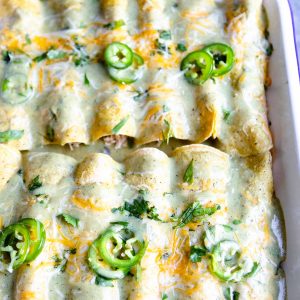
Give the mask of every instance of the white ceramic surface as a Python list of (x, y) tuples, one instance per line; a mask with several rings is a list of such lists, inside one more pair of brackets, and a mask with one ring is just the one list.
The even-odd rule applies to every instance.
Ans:
[(274, 46), (274, 50), (270, 65), (270, 74), (272, 78), (272, 85), (267, 92), (267, 96), (269, 111), (269, 117), (274, 140), (273, 166), (276, 196), (280, 199), (285, 218), (287, 237), (287, 257), (284, 267), (286, 274), (288, 300), (300, 300), (300, 90), (298, 69), (294, 43), (293, 28), (290, 10), (287, 0), (263, 0), (270, 20), (270, 34), (271, 40)]

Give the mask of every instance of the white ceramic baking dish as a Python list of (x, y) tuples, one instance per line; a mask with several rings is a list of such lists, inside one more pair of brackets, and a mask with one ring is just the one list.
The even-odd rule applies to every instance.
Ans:
[(269, 111), (269, 118), (271, 122), (271, 128), (274, 138), (273, 167), (276, 195), (280, 199), (284, 214), (286, 227), (287, 239), (287, 257), (284, 267), (286, 275), (287, 285), (287, 294), (289, 300), (300, 300), (300, 190), (300, 95), (299, 72), (296, 55), (292, 16), (288, 0), (263, 0), (270, 20), (269, 31), (274, 50), (270, 64), (270, 73), (272, 80), (272, 86), (268, 89), (267, 96)]

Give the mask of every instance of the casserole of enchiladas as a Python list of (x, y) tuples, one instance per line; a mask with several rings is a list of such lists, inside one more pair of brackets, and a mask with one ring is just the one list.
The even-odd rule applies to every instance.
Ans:
[(268, 73), (268, 61), (273, 49), (268, 40), (268, 21), (261, 0), (85, 0), (40, 1), (30, 0), (0, 0), (0, 82), (0, 299), (62, 299), (284, 299), (285, 285), (281, 264), (285, 256), (284, 225), (279, 203), (274, 196), (272, 174), (272, 139), (267, 118), (265, 90), (271, 83)]

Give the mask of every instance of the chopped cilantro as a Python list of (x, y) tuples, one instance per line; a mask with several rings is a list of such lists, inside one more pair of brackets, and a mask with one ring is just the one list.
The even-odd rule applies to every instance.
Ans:
[(102, 26), (105, 28), (110, 30), (114, 30), (119, 28), (125, 25), (126, 24), (124, 20), (119, 20), (115, 21), (108, 23)]
[(64, 58), (68, 56), (68, 53), (65, 52), (60, 50), (51, 50), (47, 52), (47, 58), (50, 59), (60, 59)]
[(268, 57), (269, 55), (269, 58), (272, 54), (274, 50), (273, 44), (271, 43), (270, 42), (267, 48), (266, 49), (266, 53)]
[(137, 95), (136, 94), (133, 98), (134, 101), (140, 101), (147, 97), (149, 95), (148, 90), (144, 90), (146, 91), (136, 91)]
[(223, 118), (225, 122), (228, 122), (229, 119), (231, 114), (231, 111), (224, 109), (223, 110)]
[(170, 138), (173, 137), (173, 134), (170, 123), (165, 119), (164, 118), (164, 123), (166, 127), (166, 130), (162, 132), (163, 138), (163, 140), (168, 146)]
[(182, 43), (178, 43), (176, 49), (176, 50), (180, 52), (184, 52), (187, 51), (187, 47)]
[(194, 173), (193, 175), (194, 169), (193, 164), (194, 160), (192, 159), (188, 166), (187, 167), (187, 168), (183, 176), (183, 180), (185, 183), (192, 184), (194, 180)]
[(115, 134), (117, 134), (126, 123), (128, 121), (129, 117), (129, 115), (127, 116), (123, 119), (112, 129), (112, 133)]
[(241, 224), (241, 220), (236, 219), (231, 222), (235, 225), (237, 225)]
[(117, 221), (113, 222), (110, 222), (110, 224), (115, 225), (121, 225), (126, 227), (126, 225), (127, 227), (129, 223), (125, 221)]
[(171, 40), (172, 36), (171, 37), (171, 32), (168, 30), (160, 30), (159, 33), (159, 38), (162, 39), (167, 40)]
[(161, 42), (157, 39), (155, 41), (155, 48), (156, 48), (158, 53), (162, 55), (167, 54), (171, 54), (170, 51), (170, 49), (165, 43)]
[(163, 111), (164, 113), (170, 111), (170, 108), (166, 105), (164, 103), (163, 107)]
[(37, 56), (32, 60), (35, 62), (40, 62), (46, 59), (47, 57), (47, 52), (42, 53), (41, 55)]
[(196, 201), (191, 204), (188, 207), (181, 215), (181, 216), (177, 218), (173, 218), (177, 221), (177, 225), (173, 227), (175, 229), (183, 227), (187, 224), (191, 222), (199, 221), (202, 217), (209, 216), (213, 214), (218, 210), (220, 210), (220, 205), (215, 205), (211, 207), (203, 207), (200, 202)]
[(42, 181), (41, 183), (40, 178), (38, 174), (36, 177), (34, 177), (28, 186), (28, 190), (31, 192), (41, 187), (42, 187)]
[(224, 292), (224, 296), (226, 300), (238, 300), (240, 295), (239, 292), (235, 291), (233, 291), (232, 287), (227, 287), (229, 288), (226, 288)]
[(84, 84), (86, 85), (90, 85), (90, 82), (88, 78), (86, 73), (85, 72), (84, 79)]
[(28, 45), (32, 43), (31, 39), (30, 38), (29, 34), (26, 34), (25, 36), (26, 44), (28, 44)]
[(60, 272), (64, 272), (66, 268), (69, 256), (72, 254), (72, 255), (76, 254), (77, 250), (76, 248), (71, 248), (73, 249), (64, 250), (63, 253), (62, 257), (58, 256), (59, 255), (55, 255), (51, 258), (54, 260), (54, 268), (60, 269), (59, 270)]
[(112, 280), (105, 278), (99, 275), (97, 275), (95, 279), (95, 284), (99, 286), (106, 287), (114, 287), (113, 282)]
[(143, 190), (140, 190), (138, 195), (136, 199), (134, 199), (132, 203), (128, 203), (126, 200), (124, 205), (118, 208), (114, 208), (113, 207), (112, 212), (116, 212), (118, 211), (122, 213), (129, 213), (129, 216), (132, 216), (141, 219), (145, 217), (158, 221), (161, 221), (157, 212), (157, 210), (154, 206), (150, 206), (150, 205), (149, 201), (146, 201), (145, 198), (147, 192)]
[(204, 257), (207, 253), (207, 250), (199, 246), (195, 245), (190, 247), (190, 260), (195, 263), (197, 262), (201, 262), (203, 255)]
[(5, 62), (8, 63), (12, 60), (12, 53), (9, 51), (6, 50), (2, 51), (2, 57)]
[(0, 143), (4, 143), (8, 142), (12, 140), (17, 140), (21, 138), (24, 134), (24, 130), (9, 130), (1, 132), (0, 133)]
[(5, 78), (2, 82), (2, 84), (1, 88), (2, 92), (4, 92), (8, 90), (9, 88), (9, 79)]
[(50, 125), (48, 124), (46, 127), (46, 139), (51, 142), (53, 142), (55, 139), (55, 133), (54, 128)]
[(90, 58), (83, 46), (80, 45), (76, 43), (75, 46), (75, 50), (72, 54), (73, 58), (73, 63), (74, 61), (75, 66), (83, 66), (87, 64), (89, 62)]
[(79, 219), (68, 214), (64, 213), (61, 214), (57, 216), (57, 217), (61, 219), (66, 223), (74, 227), (78, 227), (79, 221)]

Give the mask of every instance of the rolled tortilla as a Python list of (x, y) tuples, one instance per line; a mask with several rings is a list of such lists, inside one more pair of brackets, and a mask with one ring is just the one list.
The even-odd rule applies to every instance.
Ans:
[(4, 22), (5, 25), (12, 30), (17, 31), (24, 34), (36, 34), (41, 33), (45, 30), (44, 23), (44, 13), (45, 15), (43, 4), (41, 1), (37, 2), (34, 0), (6, 0), (0, 2), (0, 17)]
[(21, 166), (21, 156), (20, 152), (8, 146), (0, 144), (0, 166), (1, 164), (0, 173), (0, 191), (4, 188), (9, 179), (18, 171)]

